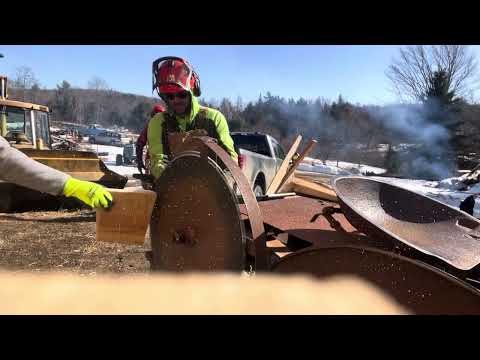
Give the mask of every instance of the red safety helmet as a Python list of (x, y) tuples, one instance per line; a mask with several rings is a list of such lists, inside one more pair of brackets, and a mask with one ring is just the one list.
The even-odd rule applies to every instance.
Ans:
[(152, 90), (156, 90), (160, 97), (162, 93), (177, 93), (184, 90), (189, 91), (191, 90), (194, 96), (200, 96), (201, 92), (200, 87), (200, 80), (198, 75), (187, 61), (178, 57), (169, 56), (160, 58), (154, 61), (152, 67), (153, 79), (153, 85)]

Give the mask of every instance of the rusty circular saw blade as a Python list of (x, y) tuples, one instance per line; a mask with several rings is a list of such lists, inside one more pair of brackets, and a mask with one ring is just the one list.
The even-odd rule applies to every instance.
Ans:
[(177, 147), (179, 153), (197, 152), (203, 157), (209, 157), (224, 170), (227, 171), (234, 184), (229, 182), (232, 186), (236, 185), (242, 197), (245, 207), (242, 215), (246, 215), (248, 219), (249, 236), (254, 246), (255, 257), (254, 266), (254, 271), (263, 271), (268, 270), (266, 239), (263, 217), (257, 201), (250, 184), (242, 171), (226, 151), (217, 144), (216, 140), (205, 136), (192, 136), (184, 139), (181, 145)]
[(229, 187), (224, 175), (216, 163), (209, 158), (194, 152), (184, 152), (170, 162), (156, 183), (157, 201), (152, 217), (151, 226), (152, 270), (158, 270), (184, 272), (189, 271), (242, 271), (244, 267), (245, 245), (245, 230), (241, 220), (237, 198)]
[(399, 303), (417, 314), (480, 314), (480, 291), (472, 286), (447, 273), (422, 262), (417, 261), (389, 252), (373, 248), (366, 248), (359, 246), (350, 245), (319, 249), (306, 249), (286, 256), (273, 266), (272, 272), (279, 274), (287, 274), (300, 273), (312, 275), (318, 278), (326, 278), (338, 275), (348, 275), (358, 277), (372, 283), (393, 298)]

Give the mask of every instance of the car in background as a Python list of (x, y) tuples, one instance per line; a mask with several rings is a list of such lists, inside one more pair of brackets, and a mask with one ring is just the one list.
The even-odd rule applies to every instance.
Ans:
[(239, 165), (245, 175), (250, 183), (253, 191), (256, 196), (261, 196), (265, 194), (269, 186), (282, 163), (285, 156), (284, 150), (277, 140), (269, 135), (257, 132), (232, 132), (231, 135), (234, 142), (235, 149), (239, 157)]
[(106, 131), (101, 131), (96, 134), (89, 137), (89, 142), (93, 144), (111, 145), (116, 146), (123, 146), (120, 134), (111, 131), (105, 130)]

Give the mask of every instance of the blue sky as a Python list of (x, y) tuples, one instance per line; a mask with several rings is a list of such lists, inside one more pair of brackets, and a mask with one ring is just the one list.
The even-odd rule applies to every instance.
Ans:
[[(159, 57), (170, 55), (184, 57), (191, 62), (200, 75), (203, 95), (206, 100), (227, 97), (234, 101), (240, 96), (245, 102), (257, 99), (260, 93), (264, 94), (269, 90), (273, 95), (297, 99), (301, 97), (313, 99), (319, 96), (333, 101), (341, 93), (344, 98), (353, 103), (381, 105), (394, 102), (397, 98), (389, 89), (390, 84), (385, 72), (392, 59), (397, 55), (399, 46), (368, 45), (308, 46), (285, 45), (281, 46), (225, 46), (221, 45), (169, 46), (158, 45), (110, 46), (46, 46), (42, 45), (28, 46), (0, 46), (0, 51), (5, 57), (0, 59), (0, 74), (13, 75), (17, 67), (26, 66), (32, 68), (42, 87), (53, 88), (63, 80), (69, 81), (73, 86), (86, 87), (89, 80), (94, 76), (102, 77), (111, 88), (119, 91), (148, 96), (153, 96), (151, 90), (151, 62)], [(474, 52), (480, 60), (480, 46), (472, 46)]]

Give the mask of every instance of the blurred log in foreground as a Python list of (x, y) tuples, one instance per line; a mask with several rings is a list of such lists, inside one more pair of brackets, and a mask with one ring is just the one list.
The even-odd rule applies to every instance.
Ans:
[(82, 277), (77, 275), (61, 273), (30, 274), (24, 273), (5, 273), (0, 273), (0, 314), (406, 314), (407, 310), (398, 305), (394, 300), (377, 288), (361, 279), (348, 276), (339, 276), (320, 281), (307, 276), (283, 276), (269, 275), (242, 276), (230, 274), (203, 274), (171, 275), (161, 274), (126, 276), (113, 276), (101, 275), (93, 277)]

